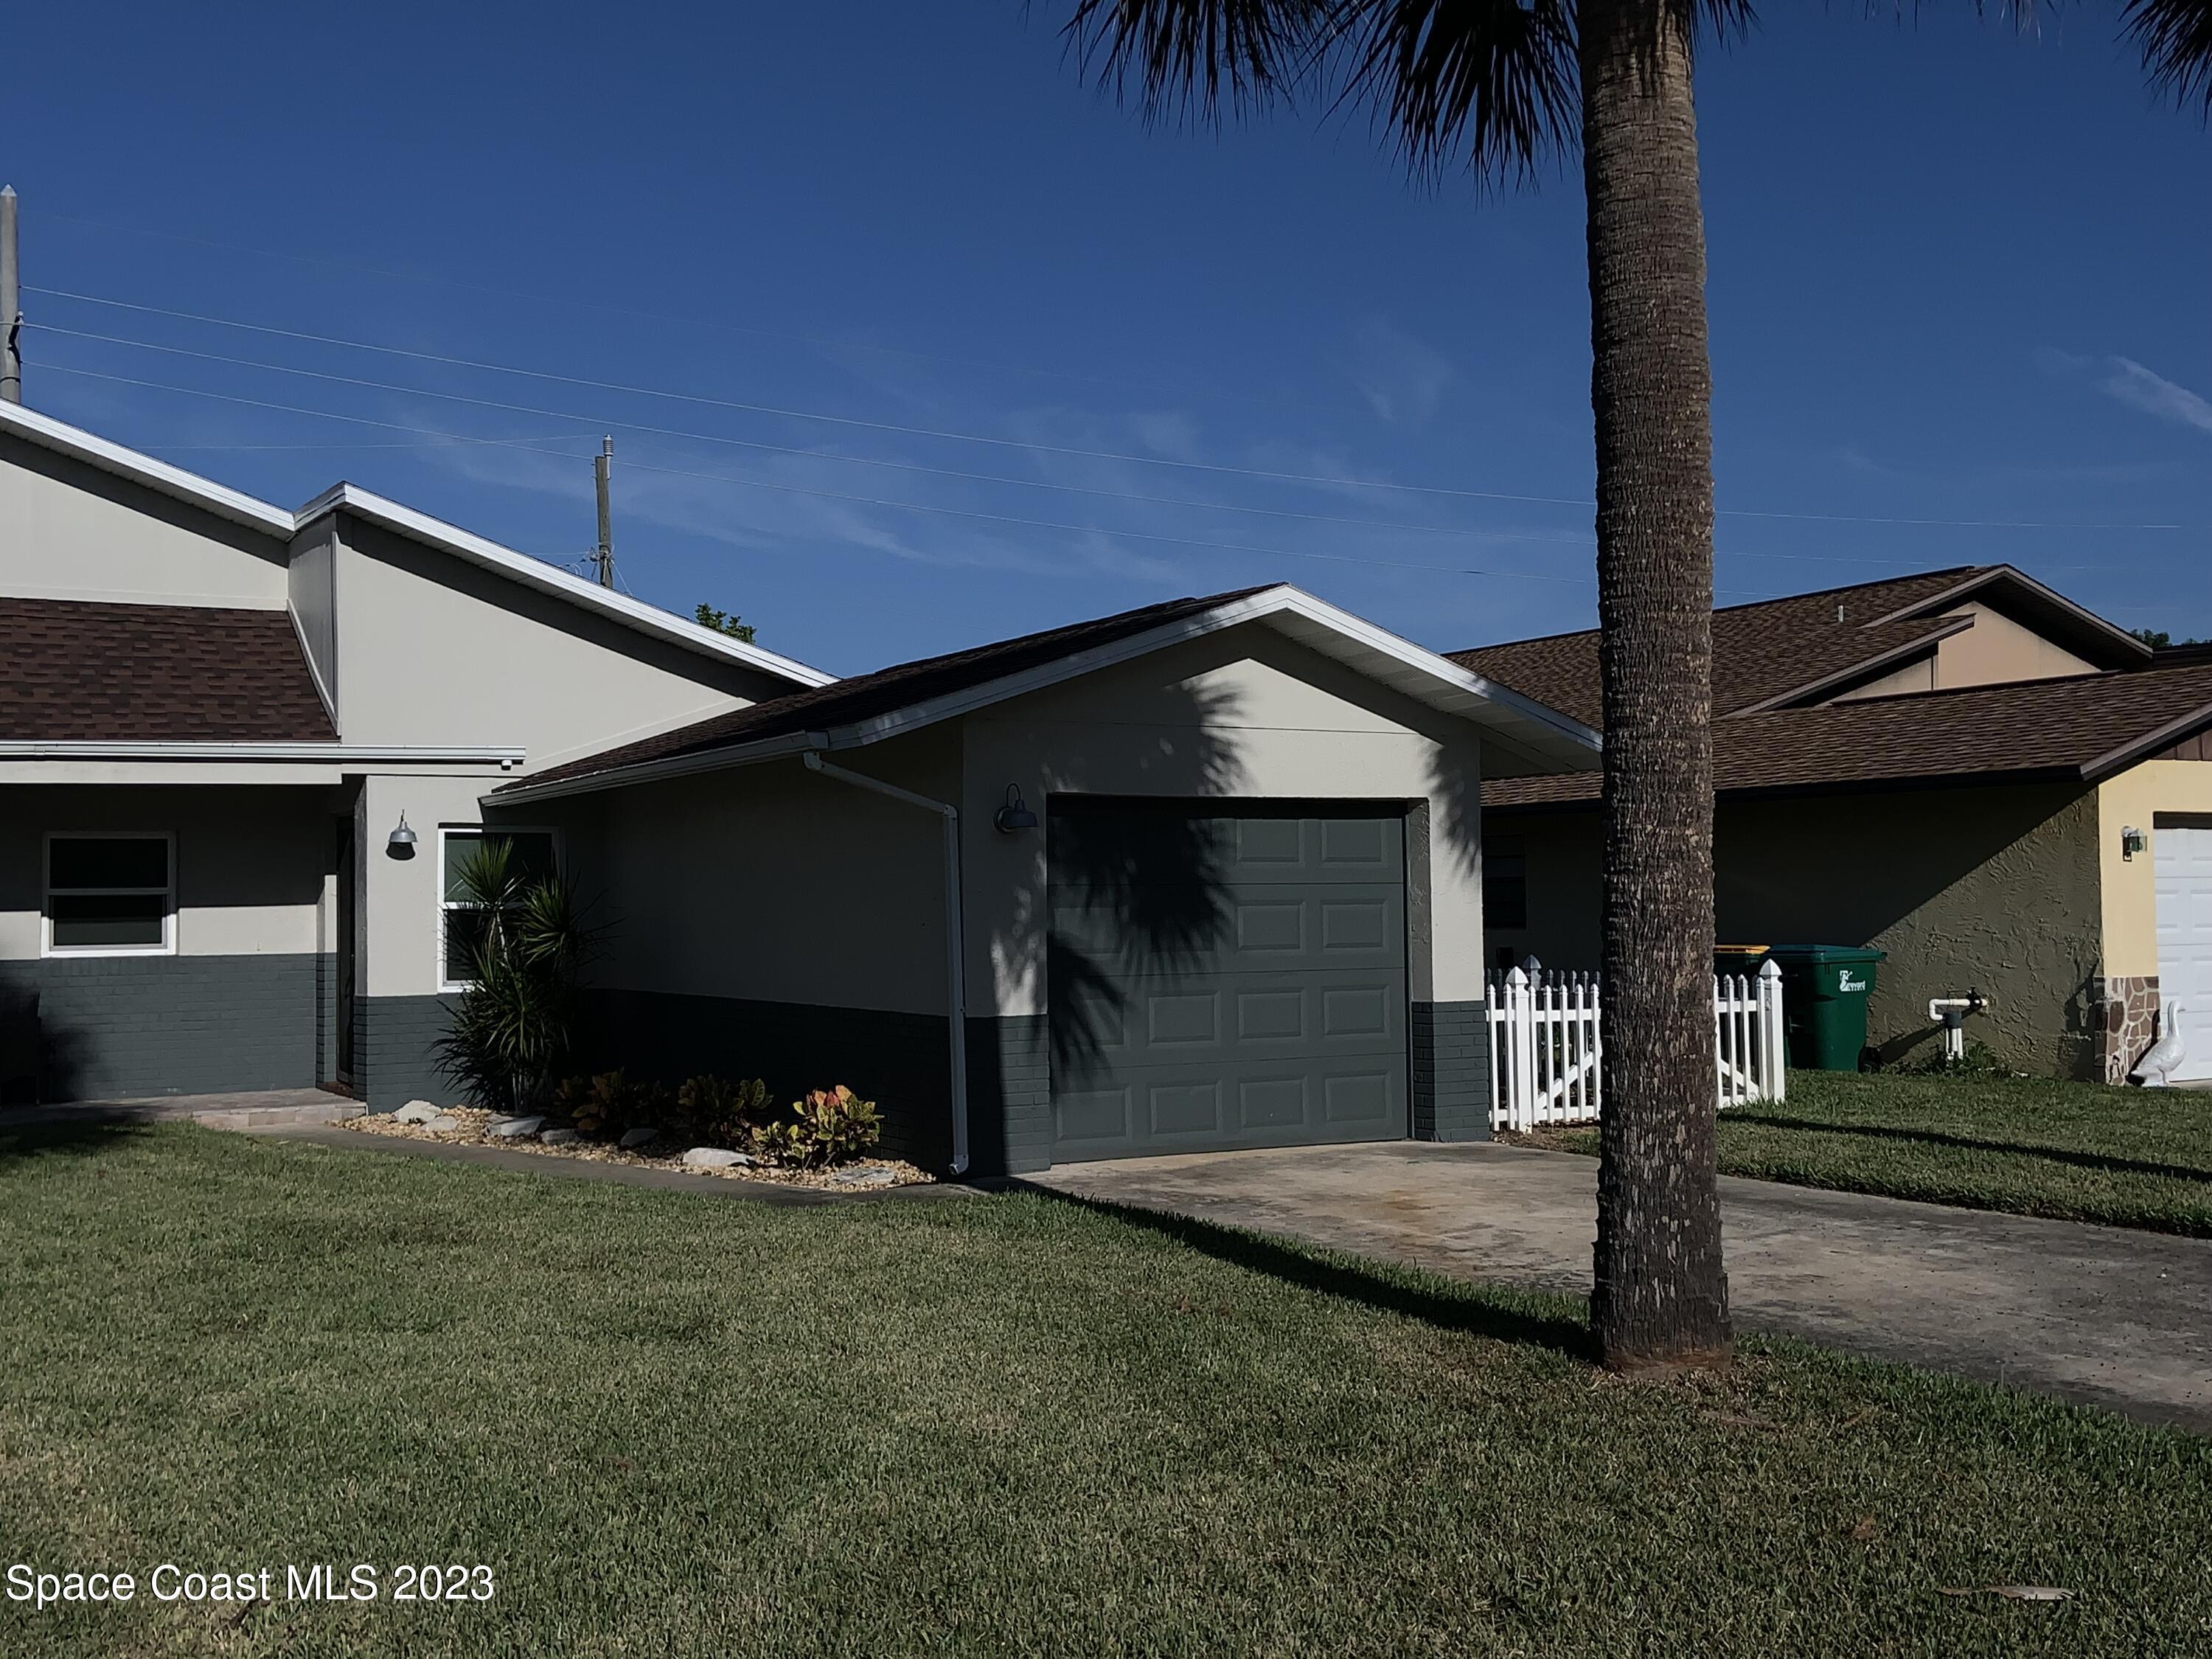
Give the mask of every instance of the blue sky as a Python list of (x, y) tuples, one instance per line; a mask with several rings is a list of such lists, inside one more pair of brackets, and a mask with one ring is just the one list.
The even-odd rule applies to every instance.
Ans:
[[(702, 599), (745, 614), (769, 644), (841, 673), (1182, 593), (1285, 579), (1446, 649), (1591, 622), (1587, 313), (1576, 177), (1486, 199), (1461, 179), (1411, 186), (1361, 122), (1283, 117), (1217, 136), (1157, 130), (1076, 83), (1053, 32), (1064, 4), (852, 3), (835, 7), (17, 7), (9, 19), (0, 173), (22, 192), (28, 284), (425, 355), (372, 352), (32, 291), (26, 393), (32, 404), (289, 506), (344, 477), (544, 557), (573, 558), (592, 540), (589, 454), (615, 433), (617, 562), (640, 596), (684, 611)], [(1793, 5), (1700, 65), (1723, 603), (1948, 563), (2009, 559), (2127, 624), (2212, 634), (2212, 136), (2149, 94), (2106, 8), (2072, 10), (2023, 40), (1958, 6), (1907, 21)], [(490, 372), (435, 358), (506, 365), (697, 398), (698, 402)]]

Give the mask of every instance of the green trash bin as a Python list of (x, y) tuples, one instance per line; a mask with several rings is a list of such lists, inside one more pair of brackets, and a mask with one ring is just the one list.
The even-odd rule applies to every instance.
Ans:
[(1768, 954), (1779, 966), (1784, 980), (1784, 1017), (1790, 1065), (1793, 1067), (1837, 1072), (1857, 1072), (1866, 1044), (1867, 1006), (1884, 952), (1869, 947), (1804, 945), (1771, 946)]

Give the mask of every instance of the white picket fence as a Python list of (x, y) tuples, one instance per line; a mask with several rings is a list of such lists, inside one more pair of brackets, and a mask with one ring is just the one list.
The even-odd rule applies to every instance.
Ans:
[[(1604, 1088), (1599, 991), (1595, 975), (1514, 969), (1489, 979), (1486, 1003), (1492, 1127), (1514, 1130), (1595, 1121), (1601, 1114)], [(1720, 1109), (1784, 1097), (1786, 1069), (1780, 969), (1769, 960), (1756, 976), (1715, 976), (1714, 1025)]]

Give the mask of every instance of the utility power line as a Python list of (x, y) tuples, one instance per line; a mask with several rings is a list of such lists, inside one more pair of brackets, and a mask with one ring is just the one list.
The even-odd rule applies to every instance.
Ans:
[[(647, 397), (779, 418), (811, 421), (904, 435), (986, 445), (1072, 458), (1170, 467), (1331, 489), (1354, 488), (1524, 504), (1593, 507), (1591, 500), (1335, 477), (1085, 448), (837, 415), (599, 380), (283, 328), (42, 287), (30, 290), (64, 299), (343, 349), (371, 352), (477, 372), (508, 374), (625, 395)], [(1777, 510), (1718, 509), (1716, 516), (1911, 527), (2043, 530), (2180, 532), (2190, 527), (2172, 521), (2112, 523), (1823, 514)], [(372, 381), (52, 325), (29, 325), (52, 332), (140, 349), (178, 353), (272, 372), (301, 374), (426, 396), (458, 398), (453, 394)], [(804, 454), (820, 453), (699, 434), (678, 434), (664, 428), (634, 426), (632, 429)], [(1040, 481), (994, 478), (985, 481), (1082, 491), (1085, 488)], [(556, 418), (593, 420), (558, 411), (526, 410)], [(1189, 503), (1231, 510), (1264, 511), (1218, 503)], [(877, 464), (866, 458), (831, 457), (862, 465)], [(474, 399), (492, 407), (518, 409), (523, 406)], [(928, 471), (915, 464), (884, 463)]]
[[(1105, 538), (1173, 542), (1179, 545), (1265, 557), (1283, 556), (1504, 579), (1582, 582), (1589, 575), (1565, 576), (1465, 568), (1252, 546), (1248, 544), (1160, 536), (1103, 526), (1069, 525), (811, 489), (721, 474), (692, 472), (630, 463), (632, 469), (699, 478), (726, 484), (766, 489), (908, 511), (946, 514), (989, 520), (1012, 526), (1078, 532)], [(265, 410), (410, 432), (425, 431), (402, 423), (296, 406), (55, 364), (43, 364), (41, 370), (203, 398)], [(458, 443), (473, 443), (578, 459), (570, 452), (537, 448), (509, 440), (479, 439), (462, 434), (438, 434)]]
[[(631, 462), (633, 470), (896, 510), (969, 518), (1010, 526), (1170, 544), (1210, 550), (1511, 580), (1578, 582), (1590, 580), (1591, 572), (1573, 576), (1498, 570), (1265, 547), (1027, 518), (864, 495), (737, 476)], [(573, 452), (546, 447), (584, 434), (549, 434), (542, 439), (486, 438), (357, 416), (56, 364), (46, 364), (44, 370), (283, 413), (419, 434), (438, 445), (467, 444), (580, 459)], [(1922, 568), (1926, 562), (1844, 555), (1796, 555), (1756, 550), (1720, 550), (1720, 557)], [(2038, 560), (2042, 569), (2106, 570), (2106, 565), (2057, 565)], [(1733, 596), (1766, 597), (1759, 590), (1718, 588), (1715, 592)], [(152, 446), (157, 448), (198, 449), (221, 446)], [(1368, 528), (1395, 527), (1370, 521)]]
[(563, 298), (547, 294), (283, 250), (277, 250), (75, 216), (47, 215), (47, 220), (277, 259), (390, 281), (413, 283), (570, 309), (582, 309), (738, 336), (805, 345), (818, 349), (901, 357), (999, 373), (1011, 373), (1159, 395), (1210, 398), (1273, 408), (1291, 407), (1336, 413), (1366, 413), (1357, 405), (1289, 398), (1267, 398), (1215, 386), (1175, 385), (1091, 374), (1071, 370), (894, 346), (868, 341), (765, 328), (580, 298)]

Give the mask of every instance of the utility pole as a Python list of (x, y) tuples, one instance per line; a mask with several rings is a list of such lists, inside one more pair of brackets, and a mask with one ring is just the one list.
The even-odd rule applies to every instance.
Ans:
[(612, 446), (611, 435), (604, 437), (602, 452), (594, 458), (598, 524), (598, 541), (596, 551), (597, 579), (601, 587), (612, 588), (614, 584), (611, 550), (611, 526), (610, 493)]
[(17, 196), (12, 186), (0, 186), (0, 401), (20, 404), (21, 398), (19, 339), (21, 318), (20, 307)]

